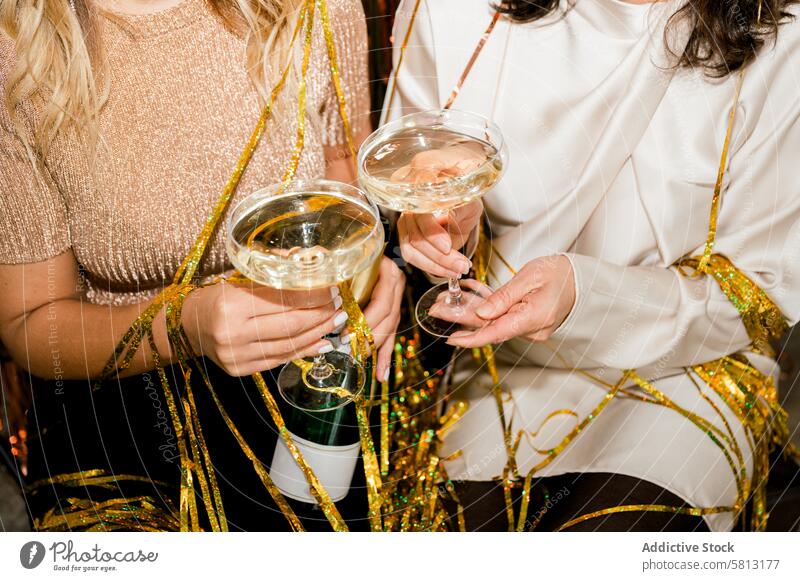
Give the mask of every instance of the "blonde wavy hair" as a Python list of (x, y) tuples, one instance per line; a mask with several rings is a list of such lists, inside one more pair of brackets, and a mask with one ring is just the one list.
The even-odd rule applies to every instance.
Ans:
[[(97, 142), (96, 120), (107, 96), (108, 88), (101, 65), (103, 61), (97, 31), (98, 8), (86, 0), (0, 0), (0, 26), (15, 42), (16, 64), (6, 79), (4, 91), (7, 107), (16, 131), (30, 152), (33, 147), (37, 150), (37, 157), (44, 156), (53, 140), (59, 133), (72, 129), (81, 131), (93, 148)], [(246, 39), (246, 60), (249, 73), (259, 93), (264, 97), (275, 73), (286, 56), (292, 31), (303, 0), (205, 0), (230, 30)], [(43, 97), (43, 108), (41, 117), (33, 128), (33, 139), (28, 139), (24, 121), (18, 113), (26, 101), (36, 96)]]

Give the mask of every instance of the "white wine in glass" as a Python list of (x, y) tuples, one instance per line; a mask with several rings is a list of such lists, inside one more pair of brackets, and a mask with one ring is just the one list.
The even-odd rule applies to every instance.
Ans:
[[(241, 274), (257, 283), (287, 291), (302, 291), (330, 288), (373, 268), (384, 247), (384, 232), (377, 207), (360, 189), (343, 183), (320, 179), (272, 185), (247, 196), (232, 211), (228, 220), (227, 249), (231, 261)], [(298, 447), (334, 500), (343, 497), (347, 492), (358, 455), (358, 437), (354, 425), (353, 400), (365, 386), (365, 369), (348, 353), (336, 350), (315, 356), (311, 361), (297, 359), (284, 366), (278, 377), (278, 388), (282, 398), (292, 407), (285, 419)], [(283, 441), (279, 438), (270, 472), (276, 485), (288, 496), (306, 502), (315, 502)]]
[[(507, 150), (500, 130), (494, 123), (478, 115), (462, 111), (442, 109), (411, 114), (386, 124), (372, 134), (361, 146), (358, 157), (359, 180), (363, 188), (380, 206), (396, 211), (452, 217), (451, 211), (479, 199), (499, 181), (507, 164)], [(424, 330), (437, 337), (447, 337), (463, 327), (457, 322), (465, 313), (465, 304), (472, 295), (479, 295), (475, 290), (461, 288), (458, 279), (451, 279), (446, 283), (437, 285), (424, 294), (417, 304), (417, 321)], [(470, 257), (477, 244), (477, 232), (467, 235), (467, 243), (462, 251)], [(435, 304), (441, 317), (433, 316), (430, 311)], [(459, 224), (450, 224), (452, 230)]]

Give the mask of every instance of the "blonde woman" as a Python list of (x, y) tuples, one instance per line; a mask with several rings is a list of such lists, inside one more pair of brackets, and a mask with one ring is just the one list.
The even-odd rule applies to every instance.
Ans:
[[(285, 59), (301, 0), (4, 0), (0, 6), (0, 85), (4, 89), (0, 123), (0, 337), (16, 361), (32, 374), (35, 402), (31, 413), (29, 478), (34, 481), (90, 470), (137, 477), (106, 496), (150, 496), (158, 502), (176, 502), (179, 481), (175, 439), (150, 350), (145, 346), (123, 378), (92, 392), (91, 387), (126, 329), (172, 277), (197, 236), (234, 167)], [(246, 375), (333, 348), (323, 337), (342, 322), (341, 301), (331, 291), (297, 294), (214, 284), (191, 293), (183, 310), (183, 325), (196, 352), (204, 355), (225, 407), (260, 458), (269, 461), (276, 437), (257, 393)], [(208, 422), (204, 428), (231, 529), (281, 529), (286, 524), (210, 401), (197, 401)], [(317, 27), (306, 98), (310, 117), (298, 177), (353, 180), (322, 32)], [(359, 0), (327, 0), (343, 85), (356, 139), (369, 132), (365, 22)], [(297, 74), (290, 79), (233, 200), (280, 178), (295, 145)], [(403, 279), (393, 262), (384, 260), (366, 317), (374, 330), (379, 351), (378, 375), (387, 375)], [(224, 232), (215, 233), (197, 274), (206, 279), (230, 269), (223, 244)], [(66, 509), (65, 497), (81, 495), (54, 485), (40, 488), (30, 498), (34, 518), (51, 508)], [(162, 312), (155, 321), (156, 344), (163, 358), (171, 355)]]

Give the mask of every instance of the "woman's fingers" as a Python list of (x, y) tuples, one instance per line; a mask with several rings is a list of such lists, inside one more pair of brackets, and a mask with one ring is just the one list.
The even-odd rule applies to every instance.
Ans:
[(384, 381), (391, 365), (391, 361), (394, 345), (394, 340), (399, 320), (399, 301), (398, 304), (398, 311), (382, 321), (372, 329), (372, 333), (376, 348), (376, 376), (380, 381)]
[[(401, 243), (401, 249), (403, 257), (407, 262), (431, 275), (444, 278), (458, 277), (469, 271), (470, 263), (466, 257), (452, 249), (452, 244), (447, 233), (442, 225), (438, 223), (433, 216), (404, 213), (398, 221), (398, 227)], [(435, 241), (429, 240), (428, 235), (421, 230), (420, 223), (426, 228), (428, 233), (434, 235)], [(441, 251), (445, 246), (450, 248), (447, 253)], [(440, 235), (446, 237), (446, 241)]]
[(456, 248), (462, 247), (466, 242), (477, 225), (483, 210), (483, 204), (481, 200), (476, 200), (451, 212), (450, 217), (447, 223), (447, 230), (453, 243)]
[(306, 332), (317, 328), (326, 329), (322, 335), (332, 332), (336, 325), (344, 323), (348, 316), (341, 310), (335, 310), (333, 303), (323, 307), (312, 309), (297, 309), (278, 314), (264, 315), (252, 318), (243, 325), (242, 334), (246, 341), (268, 341), (283, 338), (289, 338), (299, 336)]
[(460, 331), (453, 334), (449, 337), (447, 343), (454, 346), (465, 348), (478, 348), (487, 345), (500, 343), (509, 339), (516, 335), (515, 329), (517, 325), (510, 316), (506, 315), (475, 331)]
[(467, 348), (479, 347), (490, 344), (497, 344), (515, 337), (524, 336), (534, 341), (546, 340), (551, 334), (556, 325), (554, 319), (554, 308), (555, 304), (552, 298), (545, 295), (525, 295), (522, 301), (514, 304), (502, 315), (477, 331), (461, 331), (452, 335), (447, 342), (452, 345)]
[(401, 247), (405, 260), (432, 275), (441, 277), (456, 278), (468, 272), (471, 264), (468, 259), (456, 251), (452, 250), (447, 254), (443, 253), (426, 240), (413, 217), (405, 219), (406, 239)]
[(333, 319), (329, 319), (322, 324), (300, 333), (272, 336), (268, 338), (255, 336), (248, 341), (227, 344), (217, 348), (217, 358), (226, 365), (259, 360), (278, 359), (285, 361), (295, 357), (297, 353), (305, 352), (317, 343), (328, 351), (332, 349), (331, 342), (322, 338), (334, 329)]
[[(476, 315), (475, 310), (483, 304), (486, 299), (479, 295), (467, 292), (463, 292), (461, 301), (458, 309), (454, 309), (446, 303), (450, 292), (444, 290), (439, 296), (434, 304), (430, 309), (429, 313), (433, 316), (446, 321), (460, 324), (466, 327), (475, 329), (483, 327), (487, 324), (486, 320)], [(466, 287), (466, 283), (461, 286)]]
[(392, 356), (394, 351), (395, 333), (391, 333), (378, 350), (378, 354), (376, 368), (376, 374), (379, 380), (383, 382), (387, 381), (391, 367)]
[[(346, 314), (340, 313), (333, 317), (329, 317), (320, 323), (301, 330), (297, 329), (292, 332), (286, 332), (264, 331), (262, 326), (262, 334), (255, 333), (247, 344), (263, 344), (265, 348), (269, 347), (272, 355), (289, 353), (305, 347), (331, 333), (340, 325), (346, 321)], [(262, 325), (268, 326), (270, 322), (262, 321)], [(277, 322), (273, 321), (273, 325), (277, 326)]]
[(508, 282), (496, 290), (491, 296), (487, 298), (486, 303), (476, 310), (476, 314), (485, 319), (496, 319), (505, 313), (515, 304), (522, 300), (525, 296), (542, 287), (544, 283), (542, 274), (536, 270), (525, 267)]
[(456, 278), (461, 275), (457, 271), (447, 269), (433, 261), (416, 249), (407, 244), (401, 244), (401, 252), (404, 260), (408, 263), (418, 268), (424, 272), (432, 276), (442, 278)]
[(437, 250), (445, 256), (452, 250), (452, 241), (448, 232), (445, 228), (433, 215), (427, 214), (411, 215), (411, 217), (423, 237)]
[(329, 341), (319, 341), (303, 349), (299, 349), (293, 352), (276, 356), (258, 357), (252, 360), (244, 361), (241, 357), (235, 365), (230, 368), (226, 367), (226, 371), (231, 375), (236, 376), (242, 376), (251, 375), (257, 372), (265, 371), (277, 367), (295, 359), (302, 359), (312, 357), (320, 353), (321, 350), (327, 351), (332, 349)]
[(475, 279), (464, 279), (459, 282), (462, 289), (466, 289), (476, 292), (482, 299), (487, 299), (495, 292), (489, 286)]
[[(377, 350), (376, 367), (376, 375), (382, 381), (390, 366), (395, 333), (400, 317), (400, 309), (404, 288), (404, 275), (390, 259), (384, 258), (381, 265), (380, 276), (374, 290), (369, 304), (364, 311), (364, 315), (371, 329)], [(343, 334), (343, 341), (348, 342), (349, 332)]]

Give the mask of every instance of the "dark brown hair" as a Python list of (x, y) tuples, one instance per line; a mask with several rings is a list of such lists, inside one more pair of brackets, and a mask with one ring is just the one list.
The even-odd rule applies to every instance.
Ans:
[[(779, 25), (792, 16), (783, 9), (799, 0), (762, 0), (761, 21), (757, 26), (758, 0), (689, 0), (669, 18), (665, 35), (666, 39), (670, 29), (685, 20), (691, 32), (685, 48), (681, 53), (672, 52), (678, 59), (677, 66), (694, 67), (703, 67), (710, 77), (722, 77), (747, 65), (767, 41), (773, 41), (777, 35)], [(519, 22), (532, 22), (554, 12), (559, 8), (559, 0), (502, 0), (494, 6), (500, 12)], [(578, 1), (594, 1), (590, 0), (570, 0), (571, 5)]]

